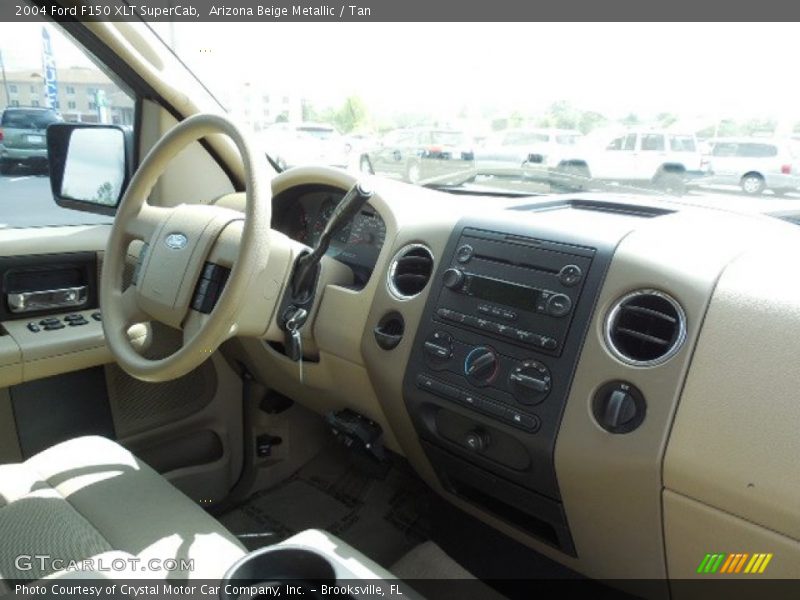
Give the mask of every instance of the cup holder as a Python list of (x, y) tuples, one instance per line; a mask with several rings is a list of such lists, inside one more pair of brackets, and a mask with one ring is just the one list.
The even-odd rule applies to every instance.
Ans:
[(337, 579), (334, 567), (329, 560), (321, 555), (306, 548), (280, 547), (265, 548), (248, 554), (235, 563), (225, 574), (220, 591), (220, 600), (271, 600), (276, 597), (274, 591), (266, 591), (266, 588), (280, 589), (280, 598), (302, 597), (306, 600), (323, 597), (320, 589), (322, 585), (334, 586)]

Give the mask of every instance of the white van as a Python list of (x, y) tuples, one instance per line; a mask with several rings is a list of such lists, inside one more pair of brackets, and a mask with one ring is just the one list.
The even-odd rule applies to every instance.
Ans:
[(789, 140), (762, 138), (720, 138), (712, 141), (711, 150), (708, 158), (711, 174), (703, 180), (703, 184), (716, 185), (738, 185), (745, 194), (757, 195), (768, 189), (779, 196), (800, 189), (800, 143)]

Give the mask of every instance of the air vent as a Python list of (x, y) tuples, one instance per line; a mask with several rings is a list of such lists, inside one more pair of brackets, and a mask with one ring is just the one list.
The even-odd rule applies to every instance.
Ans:
[(627, 295), (617, 302), (609, 314), (606, 324), (606, 341), (610, 349), (615, 356), (626, 363), (638, 366), (652, 366), (662, 363), (670, 358), (679, 350), (686, 336), (686, 325), (685, 314), (681, 306), (672, 298), (664, 293), (653, 290), (640, 290)]
[(395, 311), (392, 311), (381, 318), (378, 324), (374, 329), (374, 335), (377, 343), (383, 350), (391, 350), (398, 346), (404, 334), (404, 320), (401, 314)]
[(424, 289), (430, 279), (433, 268), (433, 257), (431, 252), (426, 246), (419, 244), (412, 244), (401, 249), (393, 259), (389, 269), (388, 282), (390, 291), (399, 298), (406, 299), (416, 296)]

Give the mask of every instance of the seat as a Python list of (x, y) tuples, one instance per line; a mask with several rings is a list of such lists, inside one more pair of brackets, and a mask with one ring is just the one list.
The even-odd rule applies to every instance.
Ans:
[[(32, 580), (69, 573), (62, 571), (66, 566), (23, 557), (45, 555), (65, 561), (102, 558), (121, 557), (139, 559), (140, 563), (128, 563), (127, 569), (149, 579), (185, 580), (190, 579), (217, 579), (246, 552), (237, 539), (201, 508), (148, 466), (118, 444), (102, 437), (88, 436), (60, 443), (18, 464), (0, 465), (0, 590), (4, 579)], [(127, 575), (106, 572), (103, 577), (131, 577)]]

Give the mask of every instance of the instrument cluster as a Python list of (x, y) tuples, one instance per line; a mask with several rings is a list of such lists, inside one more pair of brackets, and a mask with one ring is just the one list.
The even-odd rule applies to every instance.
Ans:
[[(318, 187), (311, 189), (300, 187), (287, 190), (275, 197), (273, 201), (273, 228), (310, 247), (315, 247), (332, 214), (345, 192), (336, 188)], [(355, 274), (355, 286), (360, 289), (366, 284), (374, 268), (386, 237), (386, 226), (382, 216), (368, 203), (357, 216), (341, 231), (334, 237), (327, 254), (350, 267)]]

